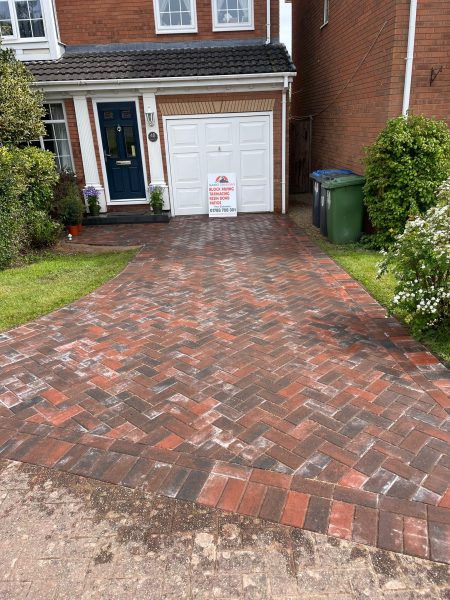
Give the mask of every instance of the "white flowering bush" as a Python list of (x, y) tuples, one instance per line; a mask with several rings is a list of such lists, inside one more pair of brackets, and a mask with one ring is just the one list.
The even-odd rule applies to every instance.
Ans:
[(414, 331), (421, 332), (431, 328), (450, 327), (450, 178), (438, 189), (438, 205), (429, 209), (424, 215), (407, 222), (404, 232), (398, 236), (388, 252), (383, 252), (384, 257), (380, 265), (379, 276), (391, 269), (397, 279), (396, 292), (392, 302), (395, 307), (406, 313), (409, 321)]

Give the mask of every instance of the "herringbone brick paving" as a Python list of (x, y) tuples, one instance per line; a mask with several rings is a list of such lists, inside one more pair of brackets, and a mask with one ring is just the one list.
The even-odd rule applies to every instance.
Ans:
[(29, 324), (0, 335), (0, 457), (38, 464), (208, 505), (443, 562), (450, 562), (450, 430), (448, 418), (450, 382), (449, 371), (421, 346), (345, 272), (319, 250), (289, 219), (272, 215), (252, 215), (233, 220), (181, 219), (166, 225), (117, 226), (86, 229), (78, 241), (85, 243), (143, 245), (143, 249), (122, 274), (80, 301)]

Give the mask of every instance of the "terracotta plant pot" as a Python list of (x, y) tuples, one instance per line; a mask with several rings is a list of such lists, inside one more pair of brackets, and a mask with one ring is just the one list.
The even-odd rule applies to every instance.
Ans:
[(69, 225), (65, 227), (70, 235), (75, 236), (79, 235), (80, 231), (79, 230), (79, 225)]

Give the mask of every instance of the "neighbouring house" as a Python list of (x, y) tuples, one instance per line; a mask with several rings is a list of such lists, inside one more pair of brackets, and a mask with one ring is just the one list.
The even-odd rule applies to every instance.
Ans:
[(363, 171), (364, 147), (372, 143), (389, 118), (410, 112), (450, 121), (450, 1), (444, 0), (294, 0), (293, 5), (293, 59), (298, 68), (298, 75), (294, 81), (291, 111), (291, 191), (296, 192), (308, 191), (309, 187), (308, 175), (311, 170), (330, 167), (347, 167), (359, 172)]
[(175, 215), (207, 214), (207, 173), (232, 172), (237, 174), (238, 208), (239, 212), (284, 211), (287, 205), (286, 188), (288, 129), (288, 90), (295, 73), (295, 68), (284, 46), (279, 43), (279, 0), (134, 0), (130, 3), (101, 0), (0, 0), (0, 28), (3, 46), (15, 49), (18, 58), (27, 62), (45, 96), (47, 133), (39, 143), (54, 152), (59, 168), (73, 169), (84, 186), (93, 186), (99, 189), (102, 211), (130, 210), (148, 202), (148, 184), (161, 185), (165, 191), (165, 207)]

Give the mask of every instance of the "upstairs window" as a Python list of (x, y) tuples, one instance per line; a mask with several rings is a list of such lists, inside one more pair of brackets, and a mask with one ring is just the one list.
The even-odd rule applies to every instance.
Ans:
[(195, 0), (157, 0), (154, 2), (155, 10), (156, 33), (170, 33), (197, 32), (197, 27), (195, 9)]
[(252, 0), (213, 0), (213, 15), (214, 21), (213, 28), (215, 31), (224, 29), (231, 30), (246, 30), (253, 29), (253, 4)]
[(2, 37), (6, 37), (23, 38), (27, 39), (32, 38), (45, 38), (44, 24), (40, 0), (0, 0), (0, 33)]

